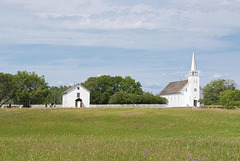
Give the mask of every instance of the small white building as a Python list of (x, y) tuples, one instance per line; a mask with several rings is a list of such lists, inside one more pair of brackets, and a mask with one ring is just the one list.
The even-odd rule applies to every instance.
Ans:
[(188, 80), (178, 81), (174, 82), (170, 82), (160, 93), (161, 98), (162, 97), (165, 97), (168, 101), (168, 107), (189, 107), (187, 106), (194, 107), (200, 107), (199, 99), (203, 98), (201, 89), (200, 85), (200, 81), (199, 72), (198, 73), (195, 57), (194, 51), (192, 57), (191, 69), (188, 76)]
[(83, 107), (89, 107), (90, 105), (90, 91), (88, 90), (80, 84), (76, 84), (64, 92), (62, 96), (62, 107), (74, 107), (78, 108)]

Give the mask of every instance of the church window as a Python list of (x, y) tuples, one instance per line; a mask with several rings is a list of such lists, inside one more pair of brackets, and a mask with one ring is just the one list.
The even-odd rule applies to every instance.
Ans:
[(77, 90), (80, 90), (80, 87), (77, 87)]
[(77, 93), (77, 98), (80, 98), (80, 93)]
[(195, 93), (197, 90), (197, 88), (194, 88)]

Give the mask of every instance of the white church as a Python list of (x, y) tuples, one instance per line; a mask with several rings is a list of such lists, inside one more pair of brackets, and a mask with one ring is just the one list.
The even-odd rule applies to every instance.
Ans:
[(165, 97), (168, 101), (168, 107), (199, 107), (201, 106), (199, 102), (197, 101), (202, 98), (204, 98), (203, 97), (200, 85), (200, 81), (199, 72), (198, 73), (195, 57), (194, 51), (192, 57), (191, 69), (188, 76), (188, 80), (178, 81), (174, 82), (170, 82), (160, 93), (161, 98), (162, 97)]
[(83, 107), (89, 107), (90, 105), (90, 94), (91, 92), (80, 84), (76, 84), (64, 92), (63, 91), (62, 98), (62, 107), (74, 107), (78, 108)]

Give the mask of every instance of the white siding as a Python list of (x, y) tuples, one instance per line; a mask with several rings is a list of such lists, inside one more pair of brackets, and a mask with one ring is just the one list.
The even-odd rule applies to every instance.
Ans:
[[(62, 99), (62, 107), (75, 107), (75, 101), (77, 98), (77, 93), (80, 93), (80, 99), (82, 99), (82, 107), (89, 107), (90, 105), (90, 92), (83, 87), (84, 86), (78, 85), (74, 85), (76, 86), (71, 87), (67, 92), (63, 94)], [(78, 91), (78, 87), (80, 88)]]

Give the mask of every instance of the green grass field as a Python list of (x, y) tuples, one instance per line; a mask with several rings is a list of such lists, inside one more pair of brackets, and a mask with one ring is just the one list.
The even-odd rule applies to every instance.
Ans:
[(141, 108), (105, 108), (83, 109), (36, 108), (34, 109), (0, 109), (0, 161), (5, 160), (60, 160), (64, 161), (77, 160), (127, 160), (131, 161), (135, 160), (139, 161), (144, 160), (222, 160), (240, 160), (240, 110), (208, 109), (191, 108), (167, 109)]

